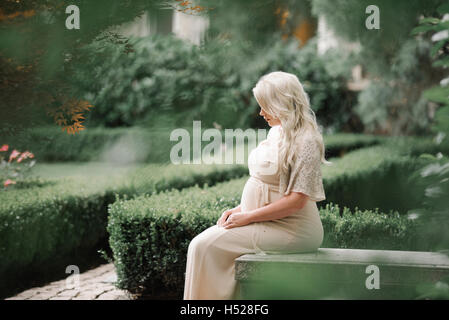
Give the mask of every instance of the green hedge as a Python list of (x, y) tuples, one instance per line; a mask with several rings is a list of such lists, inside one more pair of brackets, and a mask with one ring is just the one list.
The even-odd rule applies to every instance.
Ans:
[(410, 173), (426, 164), (428, 160), (413, 157), (393, 146), (380, 145), (354, 151), (339, 159), (331, 159), (332, 165), (323, 167), (323, 178), (327, 201), (351, 208), (372, 209), (378, 208), (382, 211), (397, 210), (403, 213), (420, 205), (421, 198), (417, 196), (411, 197), (412, 188), (415, 184), (409, 179)]
[[(169, 157), (171, 148), (177, 143), (169, 140), (171, 128), (145, 128), (141, 127), (119, 128), (89, 128), (74, 135), (68, 134), (56, 126), (32, 128), (15, 136), (2, 136), (0, 143), (5, 143), (20, 151), (28, 150), (34, 153), (38, 161), (45, 162), (84, 161), (98, 161), (132, 163), (166, 163), (170, 161)], [(360, 134), (339, 133), (330, 135), (323, 135), (326, 148), (326, 158), (340, 157), (353, 150), (381, 144), (389, 147), (400, 153), (415, 156), (425, 153), (435, 154), (439, 152), (449, 155), (449, 142), (439, 145), (434, 142), (432, 137), (388, 137)], [(184, 128), (191, 133), (192, 127)], [(203, 147), (210, 142), (202, 142)]]
[[(68, 178), (46, 182), (42, 187), (37, 188), (13, 189), (0, 193), (0, 273), (2, 284), (0, 295), (15, 287), (18, 281), (26, 279), (27, 275), (48, 273), (53, 267), (61, 271), (74, 251), (82, 256), (84, 251), (92, 249), (106, 237), (107, 206), (115, 201), (114, 194), (129, 198), (142, 194), (149, 194), (173, 188), (180, 189), (194, 185), (210, 185), (247, 174), (247, 166), (177, 166), (149, 165), (123, 177), (114, 176), (93, 180), (78, 178)], [(379, 145), (352, 152), (341, 159), (333, 159), (333, 166), (323, 168), (324, 182), (328, 201), (352, 208), (372, 209), (379, 208), (383, 211), (400, 208), (402, 212), (414, 207), (418, 199), (409, 197), (408, 171), (420, 165), (422, 161), (409, 156), (410, 150), (406, 151), (390, 146)], [(205, 223), (197, 225), (194, 222), (195, 230), (199, 232), (206, 227)], [(240, 198), (242, 188), (237, 188), (236, 198)], [(222, 200), (231, 205), (232, 201)]]
[(139, 127), (106, 129), (100, 127), (88, 128), (74, 135), (65, 133), (57, 125), (52, 126), (32, 128), (14, 136), (4, 137), (2, 143), (10, 144), (11, 147), (19, 150), (29, 150), (34, 153), (37, 160), (42, 162), (85, 161), (95, 161), (132, 163), (137, 162), (161, 163), (169, 162), (169, 156), (172, 143), (169, 139), (170, 133), (168, 130), (160, 129), (144, 129)]
[[(170, 163), (170, 149), (178, 142), (170, 141), (171, 128), (143, 128), (139, 127), (123, 128), (89, 128), (71, 136), (55, 125), (53, 126), (33, 128), (14, 136), (4, 137), (0, 143), (5, 143), (20, 151), (28, 150), (34, 153), (37, 160), (43, 162), (88, 161), (100, 161), (120, 163)], [(327, 157), (335, 157), (344, 155), (348, 151), (381, 143), (385, 138), (370, 135), (338, 133), (324, 137)], [(192, 127), (186, 129), (192, 137)], [(209, 142), (202, 142), (202, 146), (206, 146)]]
[[(109, 207), (109, 220), (107, 229), (110, 235), (109, 241), (113, 252), (114, 261), (118, 276), (118, 287), (135, 292), (143, 292), (153, 295), (167, 292), (179, 298), (182, 294), (187, 250), (191, 239), (204, 230), (214, 224), (225, 209), (236, 206), (239, 202), (246, 177), (203, 189), (196, 187), (170, 192), (165, 192), (152, 196), (143, 196), (127, 201), (119, 199)], [(382, 214), (376, 211), (364, 211), (356, 210), (351, 213), (348, 209), (340, 210), (338, 206), (328, 205), (320, 210), (326, 236), (322, 247), (342, 247), (363, 248), (404, 249), (413, 250), (416, 243), (412, 220), (393, 212)]]
[[(207, 41), (204, 45), (196, 46), (173, 36), (154, 35), (149, 37), (129, 39), (134, 51), (126, 55), (115, 46), (107, 42), (95, 44), (85, 49), (94, 52), (101, 50), (102, 56), (95, 55), (78, 65), (73, 84), (94, 106), (86, 121), (94, 125), (116, 126), (153, 125), (159, 122), (165, 122), (178, 126), (187, 126), (196, 118), (211, 127), (214, 121), (227, 128), (233, 128), (253, 126), (256, 121), (262, 121), (257, 112), (258, 105), (250, 90), (261, 76), (275, 70), (283, 70), (297, 75), (311, 99), (311, 105), (324, 126), (331, 127), (337, 131), (344, 127), (351, 128), (352, 104), (356, 96), (346, 88), (346, 80), (350, 75), (339, 68), (335, 68), (336, 63), (341, 65), (341, 57), (329, 51), (325, 58), (317, 54), (317, 39), (308, 41), (306, 45), (299, 50), (297, 41), (293, 39), (287, 43), (280, 39), (273, 38), (265, 48), (256, 48), (247, 42), (235, 42), (231, 45), (219, 39)], [(90, 75), (94, 69), (94, 76), (85, 78), (86, 69)]]
[(337, 133), (330, 135), (325, 135), (323, 136), (326, 152), (326, 158), (341, 157), (345, 155), (348, 152), (358, 149), (380, 144), (389, 138), (365, 134), (338, 133)]
[(426, 153), (435, 155), (440, 152), (448, 157), (449, 153), (449, 139), (444, 139), (439, 145), (435, 140), (434, 136), (400, 136), (398, 137), (392, 137), (384, 140), (385, 145), (396, 149), (403, 154), (407, 154), (411, 156), (418, 156)]
[(197, 184), (201, 186), (205, 184), (212, 185), (220, 181), (232, 179), (247, 174), (247, 167), (228, 165), (219, 167), (215, 166), (178, 166), (148, 165), (127, 175), (98, 178), (94, 180), (80, 177), (72, 177), (48, 181), (41, 187), (7, 190), (0, 193), (0, 297), (19, 289), (19, 283), (25, 284), (28, 280), (38, 277), (43, 277), (55, 272), (64, 277), (65, 267), (69, 264), (77, 264), (75, 257), (81, 257), (89, 251), (107, 242), (107, 206), (114, 201), (116, 195), (128, 198), (141, 194), (152, 194), (172, 188), (183, 188)]

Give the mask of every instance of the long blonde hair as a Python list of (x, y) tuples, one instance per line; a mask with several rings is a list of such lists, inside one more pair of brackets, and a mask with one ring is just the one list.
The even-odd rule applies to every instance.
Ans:
[(302, 85), (296, 75), (280, 71), (276, 71), (265, 75), (260, 78), (256, 85), (252, 90), (255, 97), (262, 109), (272, 116), (280, 120), (282, 129), (281, 132), (281, 140), (279, 148), (279, 154), (281, 169), (285, 174), (289, 169), (289, 164), (293, 164), (294, 152), (288, 152), (292, 149), (295, 150), (298, 148), (292, 148), (298, 140), (301, 137), (309, 130), (314, 133), (320, 148), (320, 154), (321, 162), (327, 164), (332, 164), (325, 159), (325, 149), (322, 136), (316, 120), (315, 114), (311, 108), (309, 98)]

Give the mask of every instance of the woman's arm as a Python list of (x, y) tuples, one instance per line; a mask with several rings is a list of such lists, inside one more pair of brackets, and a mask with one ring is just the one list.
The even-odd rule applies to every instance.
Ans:
[(227, 229), (246, 225), (250, 223), (262, 221), (266, 221), (284, 218), (303, 208), (308, 198), (304, 193), (291, 192), (289, 195), (285, 196), (278, 200), (265, 206), (248, 212), (240, 213), (231, 213), (227, 219), (223, 219), (219, 224)]
[(266, 221), (284, 218), (296, 212), (304, 207), (308, 198), (305, 194), (296, 192), (291, 192), (290, 194), (283, 197), (278, 200), (267, 205), (253, 210), (248, 212), (249, 216), (250, 222), (255, 222)]

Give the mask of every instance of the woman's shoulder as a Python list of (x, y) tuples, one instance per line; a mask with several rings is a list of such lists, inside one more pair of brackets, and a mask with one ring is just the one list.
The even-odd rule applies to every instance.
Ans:
[(307, 131), (300, 135), (302, 136), (297, 137), (297, 143), (296, 154), (298, 158), (310, 157), (312, 156), (319, 155), (320, 153), (320, 138), (318, 134), (312, 131)]
[(279, 138), (281, 130), (281, 125), (277, 125), (270, 128), (267, 135), (267, 139)]
[(307, 130), (302, 133), (303, 134), (298, 135), (296, 140), (300, 145), (304, 146), (311, 145), (315, 145), (319, 143), (320, 139), (319, 134), (311, 130)]

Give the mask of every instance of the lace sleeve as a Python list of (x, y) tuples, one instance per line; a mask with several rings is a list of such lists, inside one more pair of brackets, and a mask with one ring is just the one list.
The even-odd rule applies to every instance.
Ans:
[(291, 191), (304, 193), (313, 201), (320, 201), (325, 200), (325, 195), (322, 181), (321, 164), (321, 156), (318, 142), (313, 138), (307, 138), (302, 141), (296, 156), (296, 160), (290, 171), (290, 175), (286, 192), (285, 194), (289, 194)]

